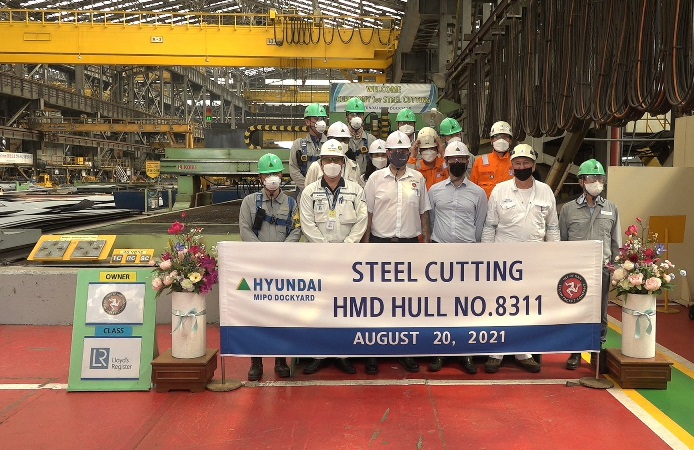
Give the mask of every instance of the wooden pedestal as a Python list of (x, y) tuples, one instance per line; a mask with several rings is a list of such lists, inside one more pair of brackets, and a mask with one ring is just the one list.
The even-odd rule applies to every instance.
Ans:
[(202, 392), (211, 380), (217, 367), (217, 349), (207, 349), (206, 353), (203, 357), (186, 359), (176, 358), (172, 357), (170, 349), (152, 361), (152, 380), (155, 386), (157, 392), (166, 392), (170, 390), (189, 390), (193, 392)]
[(658, 354), (653, 358), (633, 358), (622, 355), (620, 349), (607, 349), (607, 365), (609, 372), (616, 380), (623, 389), (667, 389), (667, 384), (671, 379), (671, 367), (672, 363), (662, 356)]

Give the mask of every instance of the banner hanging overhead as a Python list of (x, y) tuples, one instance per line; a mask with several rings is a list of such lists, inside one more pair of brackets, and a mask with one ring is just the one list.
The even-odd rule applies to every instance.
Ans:
[[(221, 351), (227, 355), (300, 356), (383, 356), (574, 352), (599, 350), (600, 339), (601, 243), (597, 241), (577, 242), (480, 244), (314, 244), (223, 242), (219, 244)], [(304, 254), (298, 267), (267, 256)]]
[(26, 153), (0, 152), (0, 165), (33, 165), (33, 155)]
[(372, 112), (380, 113), (383, 108), (387, 108), (390, 113), (395, 113), (407, 107), (416, 113), (422, 113), (430, 110), (435, 107), (438, 96), (438, 88), (432, 84), (380, 84), (358, 83), (347, 83), (345, 84), (331, 84), (330, 112), (345, 112), (346, 104), (351, 97), (358, 97), (363, 101), (367, 113)]

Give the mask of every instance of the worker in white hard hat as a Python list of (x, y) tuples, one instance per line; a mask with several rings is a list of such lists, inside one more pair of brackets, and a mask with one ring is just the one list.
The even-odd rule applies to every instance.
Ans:
[[(365, 192), (368, 214), (368, 226), (362, 242), (387, 243), (418, 243), (420, 233), (423, 237), (422, 241), (426, 243), (430, 242), (430, 220), (429, 215), (430, 205), (426, 187), (426, 182), (422, 174), (406, 166), (411, 146), (411, 142), (407, 135), (400, 131), (395, 131), (388, 136), (385, 143), (386, 151), (390, 164), (385, 168), (375, 172), (369, 177), (365, 187)], [(408, 357), (401, 361), (408, 372), (419, 372), (419, 367), (414, 358)], [(378, 372), (378, 366), (375, 358), (368, 358), (366, 362), (366, 374), (374, 374)]]
[[(367, 227), (367, 210), (363, 188), (358, 184), (343, 177), (346, 160), (341, 143), (333, 139), (329, 139), (322, 145), (320, 153), (321, 179), (307, 185), (302, 193), (300, 203), (300, 215), (302, 223), (302, 230), (307, 241), (319, 243), (359, 243)], [(357, 371), (347, 358), (336, 358), (336, 366), (345, 373), (354, 375)], [(303, 370), (304, 375), (316, 373), (324, 363), (324, 359), (318, 358), (312, 360)]]
[[(331, 124), (327, 130), (327, 138), (336, 140), (340, 143), (343, 154), (347, 151), (351, 136), (348, 126), (342, 122), (337, 121)], [(348, 158), (345, 162), (344, 169), (344, 178), (351, 181), (356, 182), (363, 186), (358, 165), (353, 160)], [(309, 167), (305, 177), (305, 186), (320, 179), (323, 175), (321, 168), (320, 159), (312, 163)]]
[(511, 127), (507, 122), (500, 121), (493, 124), (490, 131), (490, 137), (493, 149), (491, 153), (480, 155), (476, 158), (470, 177), (471, 181), (483, 188), (489, 197), (494, 187), (499, 183), (513, 178), (513, 172), (509, 155), (509, 150), (513, 141), (513, 133)]
[(408, 166), (422, 173), (426, 181), (427, 190), (435, 184), (448, 178), (448, 168), (445, 160), (443, 156), (444, 150), (444, 146), (442, 141), (434, 129), (430, 127), (423, 127), (419, 132), (411, 150), (410, 158), (408, 160)]
[[(534, 179), (532, 175), (537, 157), (537, 153), (529, 144), (520, 144), (511, 149), (510, 156), (514, 177), (495, 186), (489, 199), (487, 215), (482, 234), (482, 242), (526, 242), (559, 241), (560, 237), (558, 218), (554, 193), (548, 185)], [(539, 373), (542, 366), (528, 354), (517, 354), (515, 357), (516, 363), (524, 369), (532, 373)], [(497, 372), (503, 361), (503, 355), (491, 355), (485, 364), (485, 370), (488, 374)]]
[(367, 162), (365, 171), (361, 176), (362, 185), (365, 185), (369, 177), (376, 171), (385, 168), (388, 164), (388, 159), (386, 153), (385, 141), (381, 139), (376, 139), (369, 147)]
[[(438, 243), (473, 243), (480, 242), (484, 223), (487, 212), (487, 197), (485, 192), (466, 177), (467, 166), (472, 156), (467, 146), (459, 141), (452, 141), (446, 146), (444, 154), (450, 175), (448, 179), (435, 184), (429, 190), (429, 195), (431, 206), (432, 235), (431, 242)], [(464, 371), (469, 374), (476, 374), (477, 370), (471, 356), (463, 356), (461, 364)], [(441, 370), (445, 359), (440, 356), (435, 356), (429, 365), (429, 372), (437, 372)]]

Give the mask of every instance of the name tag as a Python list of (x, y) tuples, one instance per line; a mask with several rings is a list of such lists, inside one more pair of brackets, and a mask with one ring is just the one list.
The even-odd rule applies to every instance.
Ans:
[(611, 216), (614, 214), (610, 211), (601, 211), (601, 215), (610, 216)]

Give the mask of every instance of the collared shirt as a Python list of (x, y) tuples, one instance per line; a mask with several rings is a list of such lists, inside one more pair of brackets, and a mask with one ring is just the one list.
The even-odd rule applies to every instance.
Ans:
[(297, 139), (294, 141), (290, 150), (289, 161), (289, 167), (291, 179), (293, 180), (299, 190), (303, 189), (305, 185), (305, 176), (301, 172), (302, 161), (300, 159), (302, 152), (301, 140), (306, 140), (308, 162), (307, 163), (307, 171), (311, 163), (311, 158), (319, 155), (321, 146), (327, 139), (325, 135), (321, 133), (320, 139), (316, 139), (309, 134), (306, 137)]
[[(343, 177), (346, 179), (357, 183), (363, 187), (364, 183), (360, 175), (359, 168), (355, 162), (348, 158), (345, 158), (346, 160)], [(309, 168), (305, 177), (305, 187), (323, 177), (323, 172), (320, 164), (320, 160), (319, 160), (312, 163)]]
[(303, 232), (309, 242), (343, 242), (348, 243), (359, 242), (367, 227), (368, 217), (363, 188), (357, 184), (343, 178), (336, 190), (332, 192), (323, 178), (306, 186), (301, 196), (300, 214)]
[(429, 193), (430, 202), (432, 207), (430, 214), (432, 225), (432, 240), (440, 243), (459, 242), (480, 242), (487, 211), (488, 200), (485, 191), (467, 179), (457, 188), (449, 178), (436, 184), (430, 188)]
[(400, 179), (396, 179), (388, 166), (373, 173), (369, 178), (365, 187), (366, 200), (368, 212), (372, 214), (371, 233), (377, 237), (386, 238), (413, 238), (421, 234), (421, 215), (431, 209), (424, 178), (421, 173), (406, 167), (404, 174)]
[(504, 181), (509, 180), (514, 178), (510, 157), (510, 152), (507, 151), (502, 157), (496, 150), (490, 153), (476, 157), (474, 162), (472, 171), (469, 179), (486, 191), (488, 199), (494, 187), (498, 184)]
[(533, 186), (524, 193), (516, 187), (515, 178), (500, 183), (495, 186), (489, 199), (487, 215), (482, 236), (482, 242), (521, 242), (544, 241), (559, 241), (560, 239), (555, 197), (550, 187), (544, 183), (533, 179)]
[(241, 241), (270, 242), (298, 242), (301, 236), (301, 229), (298, 220), (298, 204), (295, 204), (294, 210), (290, 216), (288, 195), (281, 191), (277, 198), (271, 200), (267, 195), (266, 191), (262, 189), (262, 208), (266, 211), (266, 215), (285, 220), (289, 219), (293, 221), (290, 227), (290, 232), (287, 236), (287, 227), (283, 225), (272, 224), (266, 221), (263, 222), (257, 236), (252, 229), (257, 210), (257, 193), (253, 193), (246, 196), (243, 200), (240, 208), (239, 217), (239, 225)]
[(449, 171), (448, 166), (444, 158), (438, 155), (433, 166), (429, 166), (421, 159), (416, 159), (410, 156), (407, 163), (409, 167), (418, 171), (425, 177), (427, 190), (437, 183), (446, 180), (449, 176)]
[(621, 244), (621, 226), (617, 207), (611, 202), (598, 196), (595, 201), (595, 207), (592, 212), (583, 194), (578, 198), (563, 205), (559, 214), (559, 228), (562, 241), (599, 240), (603, 243), (603, 262), (612, 261), (618, 255)]

